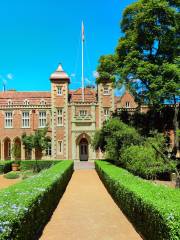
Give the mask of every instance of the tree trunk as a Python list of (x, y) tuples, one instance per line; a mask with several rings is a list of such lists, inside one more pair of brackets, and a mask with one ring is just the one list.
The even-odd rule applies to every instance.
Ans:
[(178, 107), (175, 103), (174, 116), (173, 120), (174, 130), (174, 151), (176, 155), (178, 151), (179, 153), (179, 138), (178, 134), (179, 126), (178, 118), (179, 110), (179, 105)]

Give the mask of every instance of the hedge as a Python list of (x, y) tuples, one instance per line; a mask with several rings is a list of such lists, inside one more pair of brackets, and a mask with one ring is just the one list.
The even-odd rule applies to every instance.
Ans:
[(7, 173), (11, 171), (12, 169), (11, 164), (14, 162), (12, 161), (0, 161), (0, 174), (3, 173)]
[(0, 240), (10, 239), (17, 240), (32, 240), (37, 239), (41, 232), (43, 228), (51, 216), (59, 201), (64, 192), (67, 185), (72, 175), (73, 171), (73, 161), (63, 161), (48, 169), (43, 171), (39, 174), (12, 186), (4, 190), (0, 190)]
[(20, 168), (22, 171), (31, 170), (36, 166), (37, 163), (38, 168), (40, 171), (44, 169), (47, 169), (56, 164), (60, 162), (61, 161), (53, 160), (55, 161), (51, 160), (36, 160), (38, 161), (34, 160), (21, 160), (20, 163)]
[(96, 161), (95, 165), (98, 173), (100, 177), (107, 189), (114, 199), (118, 205), (128, 217), (130, 220), (145, 239), (150, 240), (176, 240), (180, 239), (180, 190), (176, 189), (172, 189), (164, 186), (160, 186), (149, 182), (133, 175), (127, 171), (104, 161)]

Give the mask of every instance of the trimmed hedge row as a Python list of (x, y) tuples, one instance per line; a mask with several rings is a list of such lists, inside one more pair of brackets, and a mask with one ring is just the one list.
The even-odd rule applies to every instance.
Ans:
[(3, 173), (7, 173), (11, 171), (12, 169), (11, 164), (14, 162), (12, 161), (0, 161), (0, 174)]
[(171, 189), (167, 187), (163, 186), (159, 186), (155, 184), (147, 182), (147, 181), (133, 175), (127, 171), (104, 161), (96, 161), (95, 165), (98, 173), (105, 186), (119, 206), (124, 212), (132, 222), (140, 233), (148, 240), (176, 240), (180, 239), (180, 190), (176, 189)]
[(49, 219), (52, 214), (65, 190), (66, 187), (72, 175), (73, 171), (73, 161), (63, 161), (51, 168), (43, 171), (39, 174), (35, 176), (23, 181), (8, 188), (0, 191), (0, 240), (10, 239), (17, 240), (32, 240), (37, 239), (44, 226)]
[(60, 161), (54, 160), (55, 161), (51, 160), (36, 160), (38, 161), (32, 160), (24, 160), (20, 161), (20, 168), (22, 171), (31, 170), (36, 166), (36, 163), (38, 168), (41, 172), (41, 170), (50, 168), (52, 166), (58, 164), (56, 163), (60, 163)]

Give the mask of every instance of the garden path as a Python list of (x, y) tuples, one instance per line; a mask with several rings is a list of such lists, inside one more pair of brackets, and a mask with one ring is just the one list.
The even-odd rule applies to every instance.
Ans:
[(0, 175), (0, 190), (8, 187), (17, 183), (21, 181), (20, 179), (7, 179), (2, 176), (4, 175)]
[(113, 201), (100, 180), (95, 170), (76, 170), (73, 175), (65, 192), (51, 219), (45, 228), (40, 239), (43, 240), (57, 240), (61, 239), (66, 240), (133, 240), (138, 240), (142, 239), (135, 230), (132, 225)]

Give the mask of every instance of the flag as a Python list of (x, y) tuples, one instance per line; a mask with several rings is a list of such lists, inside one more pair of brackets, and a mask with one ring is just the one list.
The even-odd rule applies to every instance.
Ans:
[(82, 21), (82, 41), (86, 40), (85, 39), (84, 28), (84, 23)]

